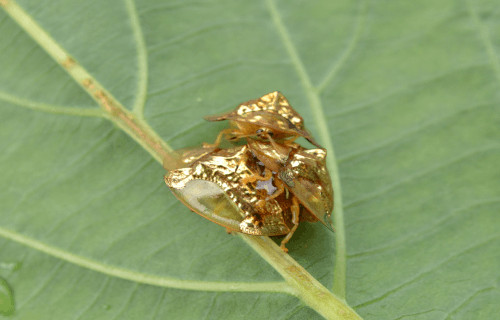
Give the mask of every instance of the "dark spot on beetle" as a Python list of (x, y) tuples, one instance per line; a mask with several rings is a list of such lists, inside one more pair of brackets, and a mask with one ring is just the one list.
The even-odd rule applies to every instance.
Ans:
[(289, 119), (285, 118), (286, 121), (288, 125), (288, 128), (291, 129), (298, 130), (297, 126), (290, 121)]
[(262, 217), (258, 214), (254, 214), (252, 215), (252, 219), (253, 225), (257, 228), (261, 228), (263, 225)]
[(257, 136), (261, 138), (273, 137), (274, 133), (272, 130), (265, 128), (261, 128), (256, 131)]

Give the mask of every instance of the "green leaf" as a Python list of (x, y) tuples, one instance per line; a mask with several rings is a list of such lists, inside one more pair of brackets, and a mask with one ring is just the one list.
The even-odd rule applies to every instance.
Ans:
[(1, 278), (0, 279), (0, 314), (5, 315), (11, 315), (14, 311), (15, 308), (14, 304), (14, 300), (12, 291), (9, 285), (5, 279)]
[[(500, 226), (500, 147), (500, 56), (498, 1), (266, 1), (204, 1), (198, 2), (130, 1), (22, 1), (18, 5), (110, 94), (152, 128), (175, 149), (211, 141), (226, 124), (204, 122), (201, 116), (225, 111), (242, 102), (275, 90), (282, 91), (304, 118), (309, 129), (329, 151), (329, 165), (336, 189), (335, 236), (319, 224), (302, 223), (288, 246), (291, 256), (326, 287), (343, 297), (364, 319), (490, 319), (499, 313)], [(83, 70), (71, 71), (71, 60), (53, 60), (56, 48), (40, 34), (26, 35), (30, 20), (16, 21), (11, 0), (0, 0), (6, 11), (0, 10), (0, 169), (0, 274), (14, 294), (16, 311), (7, 319), (111, 319), (115, 318), (222, 319), (320, 319), (311, 303), (291, 295), (281, 275), (260, 257), (261, 251), (183, 207), (163, 184), (164, 171), (147, 145), (136, 143), (121, 124), (113, 125), (82, 85)]]

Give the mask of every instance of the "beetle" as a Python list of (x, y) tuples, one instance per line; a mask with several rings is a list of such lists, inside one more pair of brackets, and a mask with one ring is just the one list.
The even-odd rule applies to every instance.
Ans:
[[(241, 232), (246, 234), (272, 236), (287, 235), (281, 242), (281, 248), (287, 253), (286, 245), (301, 221), (319, 221), (331, 228), (329, 218), (333, 208), (333, 192), (325, 163), (326, 153), (324, 149), (306, 149), (297, 144), (289, 146), (289, 151), (282, 165), (275, 171), (267, 168), (264, 162), (260, 160), (263, 156), (257, 157), (248, 145), (224, 149), (209, 147), (197, 148), (185, 151), (180, 159), (184, 167), (172, 170), (165, 176), (165, 182), (177, 198), (193, 211), (208, 219), (225, 227), (229, 231)], [(270, 142), (259, 142), (264, 154), (274, 148)]]
[(265, 166), (264, 177), (255, 177), (245, 179), (258, 180), (269, 176), (269, 171), (277, 173), (279, 180), (285, 184), (288, 191), (292, 192), (299, 200), (302, 206), (306, 208), (312, 222), (320, 220), (323, 224), (333, 230), (330, 218), (333, 208), (333, 190), (330, 177), (326, 165), (326, 159), (327, 153), (325, 149), (306, 149), (295, 143), (288, 146), (279, 145), (279, 150), (269, 143), (261, 141), (248, 140), (248, 144), (253, 155)]
[(241, 138), (251, 137), (271, 142), (274, 146), (276, 141), (286, 144), (292, 142), (299, 137), (303, 137), (319, 148), (321, 147), (307, 130), (304, 125), (304, 120), (292, 107), (283, 94), (278, 91), (274, 91), (259, 98), (245, 102), (237, 106), (234, 110), (217, 115), (203, 117), (209, 121), (216, 121), (229, 120), (232, 127), (221, 131), (212, 146), (218, 147), (224, 135), (229, 140), (237, 140)]
[[(317, 171), (326, 170), (325, 160), (327, 151), (319, 145), (305, 128), (303, 119), (291, 106), (283, 94), (278, 91), (274, 91), (254, 100), (248, 101), (239, 105), (235, 110), (218, 115), (205, 117), (209, 121), (229, 120), (233, 128), (222, 130), (213, 144), (203, 144), (207, 148), (217, 148), (225, 135), (230, 140), (245, 138), (252, 153), (272, 172), (279, 172), (287, 162), (291, 152), (299, 148), (298, 144), (293, 141), (301, 136), (322, 150), (321, 155), (323, 163), (315, 165), (308, 170)], [(315, 205), (306, 205), (315, 202), (327, 203), (326, 198), (321, 200), (318, 192), (312, 193), (312, 186), (305, 187), (304, 184), (299, 183), (297, 188), (301, 189), (300, 196), (306, 193), (311, 196), (310, 200), (302, 197), (302, 202), (318, 217), (323, 215)], [(331, 180), (326, 176), (316, 177), (312, 180), (327, 182)], [(323, 217), (321, 221), (327, 225), (331, 225)], [(269, 177), (271, 172), (265, 172), (265, 177)], [(334, 192), (329, 190), (327, 198)], [(310, 158), (308, 161), (314, 164)], [(300, 175), (296, 179), (302, 179)]]

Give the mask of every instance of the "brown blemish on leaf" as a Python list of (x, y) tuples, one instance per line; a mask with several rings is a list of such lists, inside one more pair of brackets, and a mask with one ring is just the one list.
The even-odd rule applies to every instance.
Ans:
[(303, 281), (307, 283), (308, 279), (306, 275), (304, 275), (302, 270), (296, 266), (291, 266), (286, 268), (286, 270), (291, 274), (293, 274), (294, 278), (299, 278)]
[(75, 65), (76, 63), (76, 62), (72, 57), (68, 56), (67, 57), (63, 62), (62, 60), (61, 64), (65, 69), (69, 69)]
[(0, 0), (0, 6), (5, 7), (8, 5), (8, 0)]
[(82, 81), (82, 85), (86, 88), (91, 90), (94, 89), (94, 85), (92, 80), (88, 78)]

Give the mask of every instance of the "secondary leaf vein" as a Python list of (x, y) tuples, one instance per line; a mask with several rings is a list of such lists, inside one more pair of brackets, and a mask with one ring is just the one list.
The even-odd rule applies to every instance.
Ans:
[(104, 118), (108, 116), (104, 113), (101, 109), (95, 108), (71, 107), (67, 106), (60, 106), (42, 103), (18, 97), (4, 92), (0, 92), (0, 100), (22, 107), (42, 112), (57, 114), (77, 116), (86, 117), (100, 117)]
[(69, 262), (78, 266), (102, 273), (106, 275), (123, 279), (139, 283), (152, 285), (162, 287), (200, 291), (244, 292), (275, 292), (291, 294), (295, 294), (286, 282), (233, 282), (211, 281), (181, 280), (174, 278), (143, 273), (104, 263), (57, 248), (13, 231), (0, 227), (0, 236), (12, 241), (16, 242), (65, 261)]
[(500, 84), (500, 63), (498, 55), (495, 50), (489, 31), (484, 24), (483, 24), (475, 7), (470, 0), (467, 3), (468, 11), (471, 16), (473, 21), (478, 29), (480, 38), (484, 45), (489, 59), (496, 77), (496, 78)]
[(142, 118), (144, 114), (144, 109), (147, 97), (148, 75), (148, 57), (147, 50), (140, 22), (134, 0), (126, 0), (126, 5), (128, 13), (130, 17), (130, 21), (134, 35), (134, 39), (136, 43), (137, 53), (138, 72), (137, 90), (132, 111), (140, 118)]
[(360, 7), (353, 34), (350, 40), (348, 45), (343, 52), (339, 58), (334, 62), (332, 66), (318, 86), (318, 92), (322, 92), (328, 84), (337, 74), (354, 51), (358, 42), (364, 23), (366, 12), (366, 2), (362, 0), (360, 3)]
[(267, 6), (275, 27), (298, 74), (309, 101), (310, 107), (314, 116), (320, 132), (320, 139), (322, 143), (328, 151), (327, 164), (335, 190), (334, 197), (335, 208), (334, 213), (336, 256), (334, 268), (334, 278), (333, 289), (334, 293), (345, 299), (346, 283), (346, 248), (345, 237), (344, 218), (341, 191), (341, 186), (339, 172), (332, 142), (323, 109), (322, 103), (317, 90), (312, 84), (309, 76), (301, 60), (286, 28), (282, 21), (281, 17), (273, 0), (266, 0)]
[(489, 244), (493, 240), (500, 238), (500, 236), (496, 235), (498, 236), (491, 237), (479, 243), (477, 243), (447, 257), (438, 263), (433, 265), (426, 270), (412, 277), (412, 278), (396, 287), (386, 292), (385, 293), (365, 302), (355, 306), (355, 308), (362, 308), (372, 304), (376, 302), (381, 301), (389, 296), (414, 283), (420, 279), (431, 273), (456, 258), (466, 253), (477, 249), (482, 246)]

